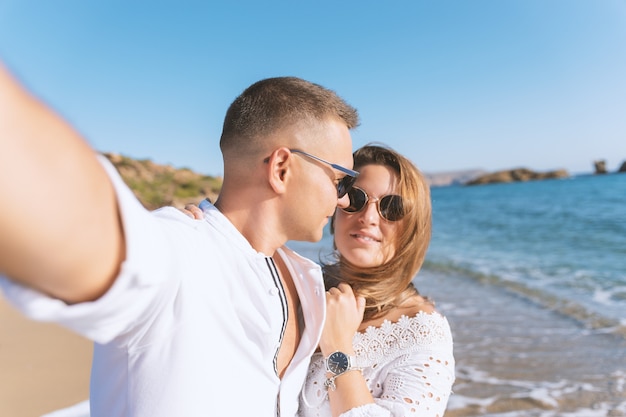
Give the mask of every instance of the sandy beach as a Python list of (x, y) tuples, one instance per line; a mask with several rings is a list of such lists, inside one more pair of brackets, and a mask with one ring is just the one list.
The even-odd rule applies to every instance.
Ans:
[(92, 353), (92, 343), (54, 324), (35, 322), (27, 319), (6, 303), (0, 294), (0, 417), (37, 417), (55, 410), (73, 405), (88, 398), (89, 376)]

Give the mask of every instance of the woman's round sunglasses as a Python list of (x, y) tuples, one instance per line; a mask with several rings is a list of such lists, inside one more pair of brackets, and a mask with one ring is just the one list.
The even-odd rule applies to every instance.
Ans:
[(353, 186), (347, 193), (351, 205), (341, 209), (345, 212), (351, 214), (361, 211), (370, 202), (376, 202), (378, 212), (383, 219), (390, 221), (397, 221), (402, 219), (404, 215), (403, 198), (398, 195), (387, 195), (374, 199), (369, 197), (365, 191), (355, 186)]

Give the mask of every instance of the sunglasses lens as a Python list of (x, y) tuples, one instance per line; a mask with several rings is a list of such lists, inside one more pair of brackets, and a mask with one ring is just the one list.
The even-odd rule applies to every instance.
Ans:
[(402, 197), (398, 195), (388, 195), (379, 200), (379, 207), (380, 213), (382, 217), (389, 221), (397, 221), (401, 219), (404, 215), (404, 213)]
[(365, 192), (358, 188), (353, 188), (348, 192), (348, 196), (350, 201), (350, 205), (342, 209), (346, 212), (352, 213), (360, 211), (365, 205), (367, 202), (368, 198)]
[(352, 188), (352, 187), (356, 180), (356, 177), (350, 176), (351, 175), (346, 175), (338, 182), (337, 186), (338, 198), (341, 198), (347, 194)]

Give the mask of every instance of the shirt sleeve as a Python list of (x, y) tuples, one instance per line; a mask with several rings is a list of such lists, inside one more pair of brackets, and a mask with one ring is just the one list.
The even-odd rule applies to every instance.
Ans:
[(429, 353), (419, 352), (413, 354), (409, 354), (397, 359), (389, 365), (390, 369), (382, 381), (383, 391), (380, 398), (375, 398), (375, 404), (368, 404), (349, 410), (341, 415), (341, 417), (395, 417), (408, 416), (431, 417), (443, 417), (446, 408), (454, 379), (454, 360), (452, 355), (439, 354), (435, 352)]
[(126, 257), (111, 288), (98, 300), (70, 305), (0, 276), (0, 286), (9, 302), (29, 318), (41, 321), (55, 322), (99, 343), (106, 343), (128, 332), (140, 322), (140, 318), (147, 316), (146, 312), (156, 304), (166, 285), (177, 285), (167, 278), (170, 270), (171, 256), (166, 230), (159, 219), (144, 208), (125, 184), (115, 169), (103, 156), (98, 157), (115, 188), (126, 241)]
[(376, 386), (381, 388), (380, 394), (376, 396), (374, 404), (368, 404), (349, 410), (340, 416), (345, 417), (397, 417), (408, 416), (431, 417), (440, 417), (444, 415), (455, 378), (455, 365), (452, 336), (448, 322), (441, 316), (424, 315), (428, 320), (428, 329), (425, 333), (428, 337), (412, 342), (417, 344), (413, 348), (384, 364), (380, 364), (382, 368), (373, 381), (367, 382), (372, 387)]

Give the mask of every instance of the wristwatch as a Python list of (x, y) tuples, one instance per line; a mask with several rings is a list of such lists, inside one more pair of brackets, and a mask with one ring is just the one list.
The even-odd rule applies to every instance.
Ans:
[(335, 378), (351, 370), (360, 369), (355, 367), (356, 361), (356, 356), (346, 354), (340, 351), (335, 351), (328, 356), (325, 360), (326, 371), (332, 374), (332, 376), (326, 380), (324, 384), (327, 389), (336, 390)]

